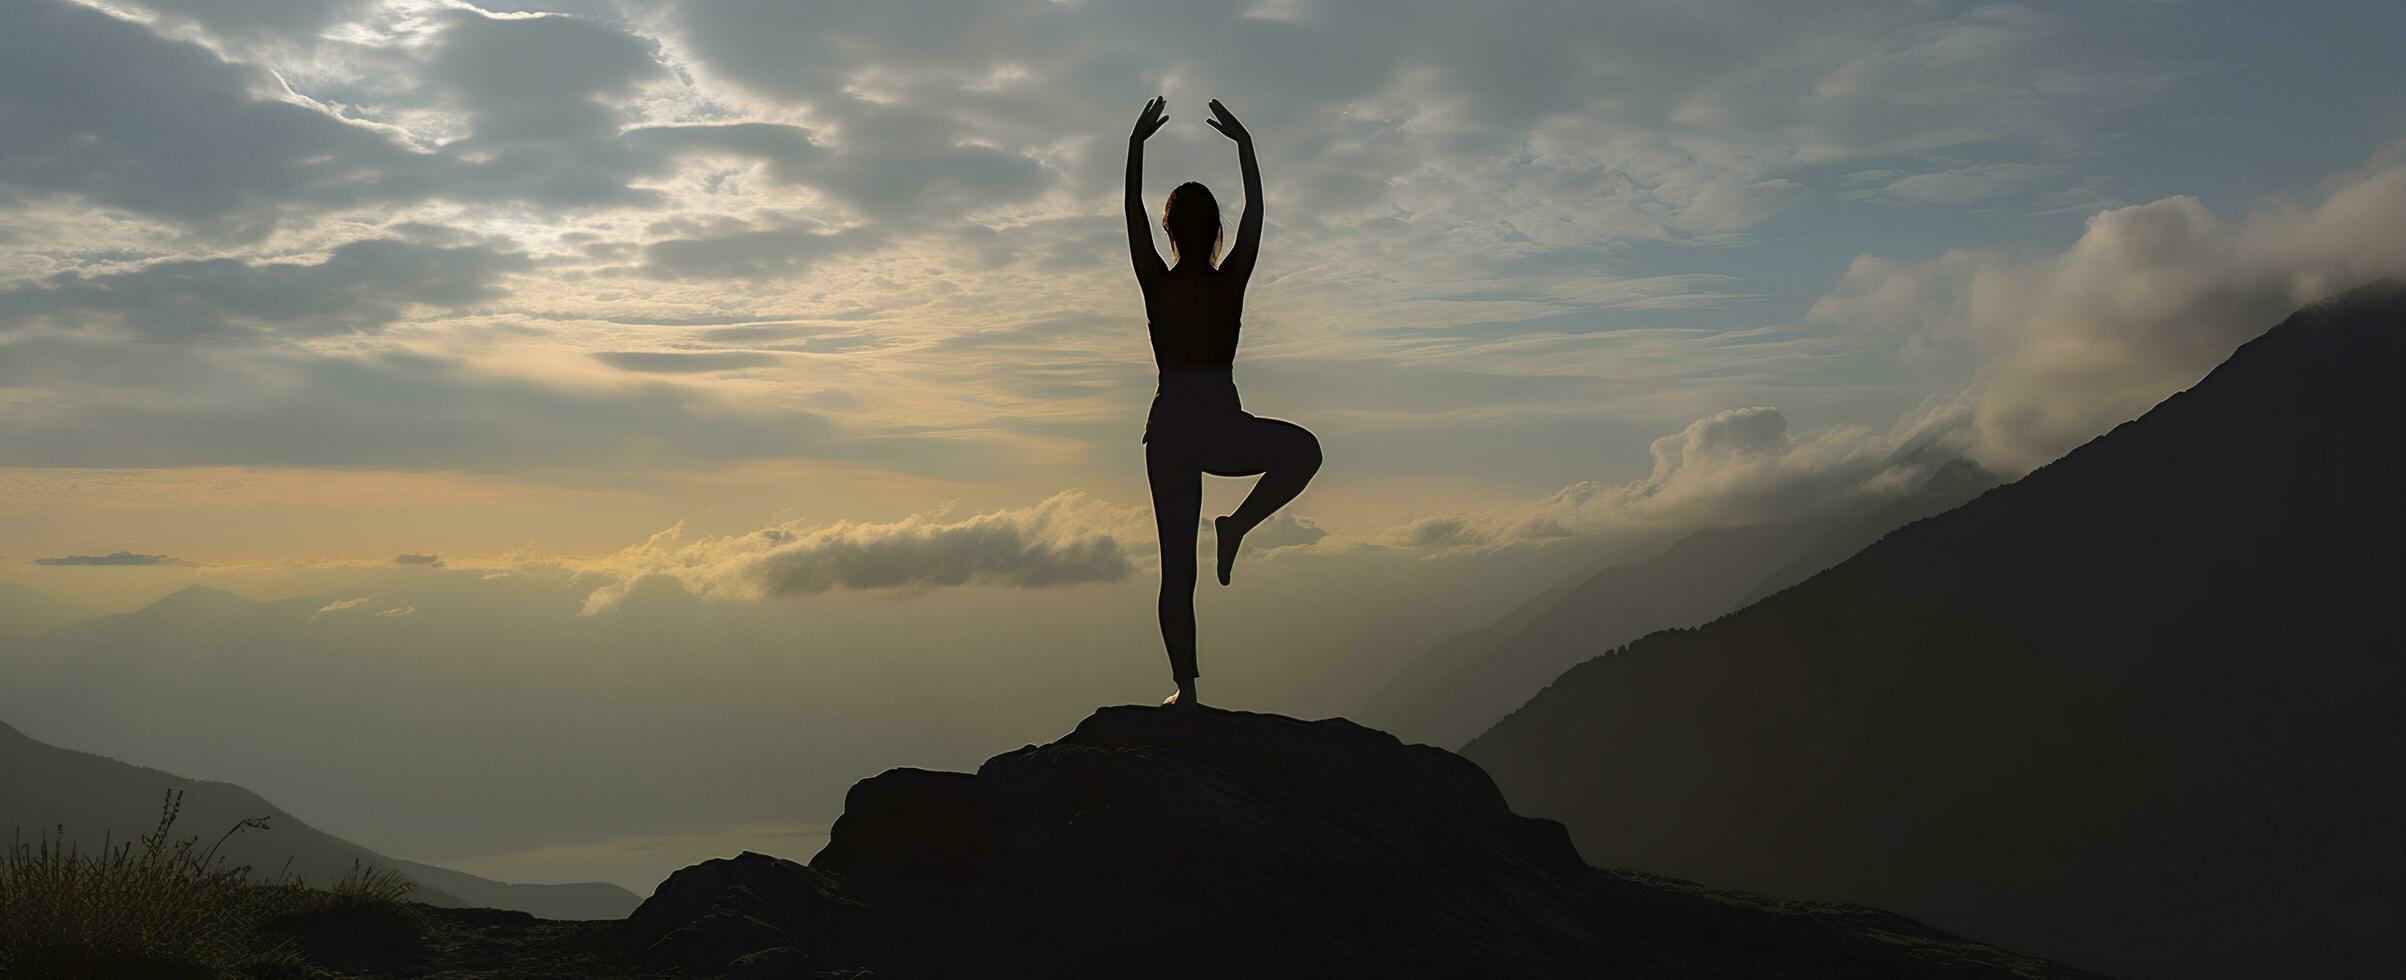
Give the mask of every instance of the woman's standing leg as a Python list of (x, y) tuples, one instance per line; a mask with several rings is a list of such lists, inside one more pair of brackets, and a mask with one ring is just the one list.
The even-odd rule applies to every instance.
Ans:
[(1217, 543), (1217, 577), (1222, 585), (1229, 584), (1232, 567), (1243, 537), (1302, 492), (1323, 463), (1318, 438), (1297, 424), (1276, 419), (1255, 418), (1247, 420), (1242, 442), (1257, 459), (1231, 462), (1236, 472), (1259, 472), (1263, 474), (1234, 514), (1214, 520)]
[(1161, 585), (1158, 603), (1159, 624), (1182, 701), (1193, 702), (1193, 680), (1197, 676), (1194, 597), (1196, 582), (1196, 546), (1202, 496), (1202, 472), (1184, 454), (1167, 449), (1157, 442), (1146, 443), (1147, 472), (1155, 512), (1161, 562)]

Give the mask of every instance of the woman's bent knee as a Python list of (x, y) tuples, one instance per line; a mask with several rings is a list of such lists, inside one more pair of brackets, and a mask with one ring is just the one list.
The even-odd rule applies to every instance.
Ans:
[(1291, 464), (1305, 474), (1314, 473), (1322, 466), (1323, 458), (1321, 444), (1315, 435), (1298, 427), (1297, 437), (1291, 450)]

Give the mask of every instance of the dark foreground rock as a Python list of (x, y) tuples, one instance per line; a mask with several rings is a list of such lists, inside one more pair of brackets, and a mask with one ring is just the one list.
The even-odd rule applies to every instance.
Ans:
[(787, 860), (747, 852), (733, 859), (714, 859), (682, 870), (663, 882), (618, 932), (618, 945), (633, 953), (645, 967), (697, 976), (800, 976), (864, 964), (879, 954), (877, 935), (883, 932), (837, 877)]
[(614, 942), (645, 969), (699, 976), (875, 975), (882, 977), (1030, 976), (1727, 977), (2060, 977), (2078, 972), (1959, 938), (1872, 908), (1784, 902), (1585, 866), (1560, 824), (1515, 816), (1484, 772), (1461, 757), (1339, 720), (1312, 722), (1236, 711), (1104, 708), (1058, 742), (995, 756), (973, 774), (898, 769), (856, 784), (828, 845), (808, 867), (755, 854), (701, 864), (677, 873), (615, 933)]
[(402, 924), (384, 912), (366, 911), (309, 916), (284, 924), (292, 950), (300, 961), (283, 970), (262, 969), (251, 975), (284, 978), (480, 978), (630, 978), (655, 975), (613, 942), (620, 923), (604, 920), (546, 921), (518, 911), (415, 905), (413, 922)]

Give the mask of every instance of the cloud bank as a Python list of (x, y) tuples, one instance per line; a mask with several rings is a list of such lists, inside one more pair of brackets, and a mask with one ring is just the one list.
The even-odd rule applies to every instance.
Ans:
[(371, 593), (371, 595), (348, 599), (330, 601), (313, 613), (313, 618), (326, 616), (330, 614), (362, 609), (375, 601), (379, 596)]
[(2198, 380), (2237, 348), (2299, 306), (2381, 277), (2406, 275), (2406, 164), (2391, 163), (2343, 178), (2316, 204), (2275, 201), (2235, 221), (2217, 216), (2194, 197), (2178, 196), (2097, 213), (2076, 242), (2059, 254), (2035, 257), (1992, 250), (1956, 251), (1926, 262), (1900, 262), (1872, 256), (1856, 258), (1836, 291), (1814, 304), (1809, 318), (1822, 325), (1885, 332), (1909, 363), (1950, 361), (1981, 366), (1967, 393), (1976, 456), (1991, 467), (2017, 473), (2042, 465)]
[(1582, 481), (1522, 509), (1428, 516), (1389, 530), (1377, 540), (1389, 546), (1436, 550), (1491, 547), (1619, 529), (1713, 526), (1800, 520), (1859, 502), (1910, 492), (1951, 461), (1964, 457), (1994, 472), (2015, 475), (2044, 464), (2186, 387), (2297, 307), (2384, 276), (2406, 276), (2406, 164), (2384, 163), (2336, 180), (2316, 203), (2271, 202), (2236, 222), (2220, 218), (2189, 196), (2099, 212), (2069, 249), (2039, 257), (1992, 250), (1951, 252), (1925, 263), (1858, 257), (1834, 292), (1815, 303), (1808, 318), (1822, 327), (1873, 332), (1892, 344), (1905, 365), (1975, 365), (1975, 376), (1955, 395), (1931, 399), (1885, 431), (1842, 425), (1803, 439), (1789, 436), (1785, 413), (1768, 406), (1721, 411), (1653, 442), (1650, 476), (1623, 485)]
[(1787, 417), (1779, 408), (1760, 406), (1721, 411), (1651, 442), (1652, 470), (1646, 478), (1622, 483), (1582, 481), (1523, 507), (1474, 513), (1433, 515), (1409, 521), (1373, 538), (1372, 544), (1442, 553), (1536, 543), (1613, 531), (1643, 531), (1800, 521), (1914, 492), (1962, 457), (1964, 415), (1948, 405), (1927, 406), (1886, 431), (1841, 425), (1801, 438), (1789, 434)]
[(710, 599), (753, 599), (846, 590), (909, 590), (959, 586), (1034, 588), (1122, 580), (1134, 571), (1131, 551), (1150, 545), (1152, 530), (1149, 510), (1111, 506), (1070, 490), (1026, 508), (998, 510), (957, 519), (941, 512), (916, 514), (895, 522), (839, 522), (815, 528), (792, 522), (741, 535), (685, 540), (681, 524), (587, 568), (613, 578), (591, 595), (584, 609), (589, 614), (608, 608), (624, 598), (637, 582), (652, 575), (674, 578), (689, 591)]

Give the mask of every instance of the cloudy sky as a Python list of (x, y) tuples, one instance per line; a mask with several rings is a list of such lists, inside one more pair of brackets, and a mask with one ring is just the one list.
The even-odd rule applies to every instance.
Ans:
[[(1292, 511), (1253, 535), (1235, 588), (1202, 596), (1204, 668), (1216, 700), (1301, 715), (1345, 714), (1439, 638), (1483, 624), (1570, 574), (1702, 526), (1801, 519), (1909, 491), (1935, 466), (1966, 457), (2009, 479), (2146, 410), (2299, 304), (2406, 267), (2406, 6), (2392, 2), (1956, 4), (1937, 0), (1690, 0), (1485, 4), (1404, 0), (909, 0), (826, 6), (774, 0), (567, 0), (521, 8), (407, 0), (0, 0), (0, 650), (202, 652), (42, 688), (0, 682), (3, 719), (41, 738), (251, 788), (369, 846), (516, 878), (648, 881), (730, 840), (802, 858), (854, 779), (897, 763), (954, 767), (1064, 731), (1088, 709), (1165, 690), (1150, 594), (1155, 556), (1138, 439), (1153, 374), (1116, 208), (1125, 132), (1149, 97), (1167, 95), (1171, 124), (1149, 147), (1148, 199), (1195, 178), (1236, 199), (1235, 155), (1200, 112), (1219, 97), (1257, 134), (1268, 191), (1267, 228), (1237, 371), (1248, 408), (1315, 429), (1329, 462)], [(8, 634), (147, 603), (194, 582), (285, 605), (249, 608), (203, 594), (60, 641)], [(1243, 484), (1213, 480), (1207, 515), (1232, 509)]]
[(2388, 48), (2406, 29), (2397, 4), (1807, 2), (1457, 3), (1260, 0), (1134, 4), (1087, 0), (802, 5), (772, 0), (562, 3), (490, 8), (417, 0), (0, 0), (0, 560), (10, 577), (69, 592), (143, 563), (185, 570), (437, 555), (453, 566), (538, 555), (683, 578), (695, 592), (735, 600), (846, 589), (1067, 586), (1143, 573), (1150, 552), (1138, 439), (1151, 365), (1113, 209), (1126, 129), (1149, 96), (1167, 95), (1172, 122), (1150, 151), (1149, 198), (1190, 177), (1234, 191), (1234, 153), (1199, 117), (1219, 97), (1257, 133), (1268, 187), (1268, 228), (1238, 373), (1249, 407), (1319, 431), (1331, 461), (1277, 540), (1301, 550), (1428, 550), (1791, 516), (1910, 480), (1910, 468), (1963, 453), (2008, 476), (2042, 463), (2189, 382), (2290, 307), (2406, 262), (2405, 69)]

